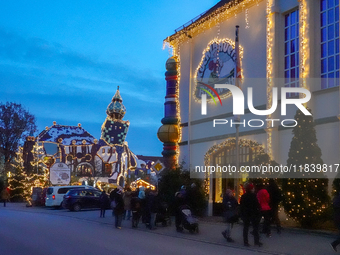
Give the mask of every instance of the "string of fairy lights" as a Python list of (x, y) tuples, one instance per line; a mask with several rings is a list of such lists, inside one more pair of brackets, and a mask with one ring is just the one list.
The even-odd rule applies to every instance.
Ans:
[[(267, 5), (266, 9), (267, 17), (267, 28), (266, 26), (267, 34), (267, 75), (266, 73), (267, 79), (267, 109), (271, 108), (272, 103), (272, 99), (273, 79), (273, 33), (272, 31), (274, 27), (274, 21), (273, 23), (274, 16), (271, 10), (273, 2), (273, 0), (267, 0)], [(271, 127), (269, 122), (267, 122), (267, 126), (266, 130), (267, 134), (267, 150), (268, 154), (272, 159), (272, 127)], [(271, 113), (269, 116), (268, 114), (268, 119), (272, 119), (272, 114)]]
[[(218, 45), (217, 49), (219, 53), (219, 49), (222, 44), (226, 43), (232, 46), (233, 49), (235, 49), (235, 41), (231, 40), (232, 39), (226, 38), (218, 39), (218, 37), (213, 39), (207, 44), (207, 46), (203, 51), (201, 60), (195, 71), (194, 76), (194, 82), (196, 85), (198, 81), (197, 74), (203, 63), (205, 58), (206, 53), (210, 50), (211, 45), (216, 44)], [(242, 82), (244, 77), (242, 66), (243, 53), (244, 51), (242, 46), (239, 46), (240, 61), (241, 67), (241, 77), (240, 82)], [(192, 91), (194, 100), (199, 103), (201, 102), (201, 98), (196, 97), (196, 91), (194, 90)], [(231, 96), (231, 92), (229, 91), (228, 93), (220, 95), (220, 99), (225, 99)], [(212, 98), (208, 98), (207, 101), (208, 103), (212, 103), (214, 102)], [(219, 54), (218, 55), (217, 53), (217, 58), (219, 58)]]
[[(245, 12), (245, 29), (250, 28), (249, 15), (249, 9), (253, 3), (258, 6), (261, 1), (251, 0), (237, 1), (232, 1), (217, 9), (205, 17), (193, 22), (192, 24), (168, 37), (164, 42), (176, 52), (180, 55), (180, 45), (197, 35), (205, 32), (213, 28), (217, 28), (217, 36), (209, 42), (207, 48), (203, 50), (202, 58), (199, 65), (194, 74), (195, 83), (197, 80), (197, 73), (204, 60), (205, 54), (210, 48), (209, 47), (214, 43), (218, 44), (224, 41), (235, 47), (235, 43), (229, 39), (224, 39), (220, 38), (221, 26), (221, 22), (235, 16), (241, 12)], [(272, 106), (273, 101), (272, 94), (272, 90), (274, 86), (274, 38), (276, 34), (274, 2), (274, 0), (266, 0), (266, 49), (267, 61), (266, 66), (267, 88), (267, 109)], [(299, 1), (300, 59), (300, 74), (301, 82), (300, 87), (307, 88), (306, 79), (309, 75), (309, 32), (308, 21), (311, 17), (308, 16), (309, 4), (308, 0), (301, 0)], [(319, 215), (324, 212), (326, 206), (320, 199), (308, 197), (308, 194), (299, 190), (303, 197), (306, 197), (307, 207), (303, 209), (304, 205), (297, 203), (293, 205), (291, 199), (295, 197), (295, 191), (290, 191), (286, 194), (289, 202), (293, 207), (287, 212), (295, 221), (299, 218), (292, 212), (303, 212), (302, 217), (307, 217), (305, 212), (310, 211), (314, 215)], [(205, 155), (204, 160), (205, 167), (211, 165), (213, 154), (225, 147), (232, 145), (233, 141), (231, 138), (222, 143), (212, 146)], [(267, 153), (272, 160), (272, 135), (273, 129), (268, 122), (266, 130), (267, 134)], [(260, 146), (264, 154), (265, 148), (254, 141), (241, 139), (240, 142), (240, 147), (249, 146)], [(319, 182), (322, 187), (326, 184), (318, 179), (308, 179), (307, 183), (314, 183), (314, 188), (319, 188)], [(210, 187), (210, 178), (206, 175), (205, 184), (205, 188), (208, 194)], [(196, 97), (195, 91), (193, 91), (193, 95), (196, 102), (200, 102), (200, 99)], [(293, 179), (287, 183), (296, 185), (296, 179)], [(314, 210), (310, 207), (320, 204), (320, 207)], [(241, 60), (243, 56), (243, 48), (240, 47)], [(219, 60), (219, 48), (217, 54), (217, 60)], [(223, 99), (231, 95), (224, 94)], [(268, 119), (272, 119), (272, 114), (269, 114)], [(208, 102), (214, 101), (209, 98)], [(216, 66), (220, 63), (217, 61)], [(307, 185), (303, 185), (305, 189)]]
[[(49, 171), (44, 162), (42, 158), (43, 153), (43, 146), (36, 143), (33, 147), (32, 151), (33, 155), (33, 160), (31, 163), (33, 169), (37, 169), (37, 173), (26, 174), (23, 164), (24, 162), (23, 155), (23, 149), (24, 148), (20, 147), (16, 154), (15, 163), (14, 161), (13, 167), (17, 169), (15, 173), (10, 173), (8, 180), (9, 187), (8, 187), (11, 191), (11, 198), (22, 197), (25, 201), (29, 201), (30, 197), (32, 193), (33, 187), (44, 187), (48, 186), (49, 182)], [(14, 192), (19, 189), (22, 192)]]
[[(300, 87), (305, 88), (307, 88), (306, 79), (309, 75), (309, 71), (310, 69), (307, 62), (309, 58), (309, 54), (308, 50), (309, 48), (308, 25), (307, 19), (308, 13), (307, 8), (308, 10), (307, 1), (305, 0), (300, 0), (299, 7), (300, 21), (299, 19), (300, 25), (300, 49), (301, 53), (300, 60), (300, 75), (301, 79), (300, 80), (301, 82)], [(300, 94), (300, 97), (303, 97), (303, 94)]]
[[(214, 154), (223, 149), (226, 148), (230, 147), (231, 148), (235, 148), (236, 143), (236, 139), (237, 138), (233, 137), (226, 140), (221, 143), (214, 145), (208, 149), (208, 150), (204, 157), (204, 164), (205, 166), (209, 166), (213, 165), (211, 161), (212, 158)], [(255, 141), (248, 139), (239, 139), (239, 148), (245, 147), (252, 148), (257, 148), (257, 153), (260, 154), (265, 154), (265, 149), (263, 145)], [(209, 191), (206, 193), (209, 193), (210, 181), (210, 176), (208, 172), (206, 172), (204, 186), (205, 191)]]
[(229, 2), (205, 16), (194, 22), (188, 26), (172, 35), (166, 38), (165, 41), (169, 42), (174, 48), (178, 48), (176, 47), (183, 42), (189, 40), (187, 35), (190, 31), (190, 35), (193, 37), (205, 31), (214, 27), (219, 23), (224, 21), (232, 17), (236, 17), (238, 13), (242, 13), (246, 9), (254, 5), (258, 5), (262, 0), (235, 0)]

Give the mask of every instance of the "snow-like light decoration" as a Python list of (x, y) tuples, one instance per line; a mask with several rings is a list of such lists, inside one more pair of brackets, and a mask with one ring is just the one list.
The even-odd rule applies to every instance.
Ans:
[[(269, 109), (272, 105), (272, 100), (273, 78), (273, 40), (274, 34), (273, 36), (274, 22), (274, 16), (271, 9), (273, 4), (273, 0), (267, 0), (267, 5), (266, 9), (267, 17), (267, 39), (267, 71), (266, 75), (267, 79), (267, 109)], [(267, 136), (267, 152), (270, 158), (272, 158), (272, 127), (271, 127), (269, 122), (267, 122), (267, 130), (266, 128)], [(272, 114), (270, 114), (269, 116), (268, 114), (268, 119), (272, 119)]]

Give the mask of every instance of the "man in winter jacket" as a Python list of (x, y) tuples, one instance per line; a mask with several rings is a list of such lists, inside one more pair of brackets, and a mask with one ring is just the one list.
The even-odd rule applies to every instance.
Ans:
[(240, 211), (241, 217), (244, 223), (243, 234), (244, 244), (245, 246), (249, 246), (248, 238), (248, 234), (250, 223), (252, 224), (253, 228), (254, 241), (255, 245), (262, 246), (262, 244), (259, 240), (259, 231), (258, 231), (260, 219), (260, 205), (256, 196), (254, 192), (255, 191), (254, 186), (253, 184), (249, 183), (246, 187), (246, 193), (242, 195), (240, 202)]

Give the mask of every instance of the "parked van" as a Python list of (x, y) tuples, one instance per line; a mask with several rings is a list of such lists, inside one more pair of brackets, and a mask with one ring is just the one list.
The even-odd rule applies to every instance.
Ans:
[(63, 196), (71, 189), (78, 189), (82, 188), (91, 189), (97, 189), (93, 187), (85, 185), (80, 185), (76, 186), (52, 186), (47, 188), (46, 195), (45, 206), (50, 207), (62, 207), (63, 200)]

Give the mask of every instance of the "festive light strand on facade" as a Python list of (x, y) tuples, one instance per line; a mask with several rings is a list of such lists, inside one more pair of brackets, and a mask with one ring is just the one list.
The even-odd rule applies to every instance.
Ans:
[[(180, 99), (179, 101), (180, 92), (179, 87), (181, 76), (180, 53), (181, 55), (180, 45), (178, 45), (178, 49), (176, 52), (176, 50), (173, 46), (173, 51), (174, 55), (172, 55), (176, 58), (177, 66), (177, 74), (176, 93), (176, 103), (177, 107), (176, 117), (178, 120), (178, 133), (179, 137), (178, 142), (179, 144), (182, 140), (182, 130), (180, 126), (181, 122)], [(177, 162), (174, 163), (177, 165), (179, 165), (179, 158), (180, 150), (179, 146), (177, 146), (176, 153), (177, 153), (177, 157), (176, 158)]]
[(248, 7), (245, 11), (245, 22), (246, 24), (245, 29), (246, 29), (250, 28), (249, 21), (249, 10)]
[[(210, 50), (210, 46), (215, 43), (215, 44), (220, 45), (224, 43), (228, 43), (230, 45), (235, 49), (235, 42), (228, 38), (219, 39), (215, 38), (209, 42), (207, 46), (203, 51), (201, 60), (198, 66), (195, 71), (194, 76), (194, 82), (196, 85), (197, 81), (197, 73), (204, 61), (206, 52), (207, 52)], [(241, 46), (239, 46), (240, 59), (241, 69), (241, 83), (243, 79), (244, 78), (242, 66), (243, 52), (243, 47)], [(201, 102), (201, 99), (196, 96), (195, 89), (192, 90), (194, 101), (197, 102)], [(219, 96), (222, 100), (231, 96), (231, 92), (230, 91), (227, 93)], [(208, 98), (207, 101), (208, 103), (212, 103), (214, 102), (212, 98)]]
[[(274, 27), (273, 21), (274, 17), (274, 16), (271, 11), (273, 0), (267, 0), (267, 6), (266, 10), (267, 16), (267, 50), (267, 75), (266, 73), (267, 79), (267, 110), (272, 104), (272, 99), (273, 79), (273, 35), (272, 31)], [(272, 158), (272, 128), (270, 127), (270, 123), (267, 122), (267, 152), (270, 158)], [(272, 114), (268, 115), (268, 119), (272, 118)]]
[(177, 44), (178, 45), (184, 41), (188, 40), (187, 33), (189, 32), (192, 37), (204, 32), (206, 30), (215, 27), (218, 22), (222, 22), (236, 15), (244, 10), (244, 8), (248, 8), (253, 5), (258, 4), (261, 0), (235, 0), (227, 3), (223, 6), (217, 9), (213, 12), (205, 17), (194, 22), (190, 25), (177, 32), (173, 35), (166, 38), (165, 41), (169, 42), (175, 49)]
[[(308, 13), (307, 8), (307, 1), (305, 0), (299, 0), (299, 25), (300, 33), (299, 31), (300, 39), (300, 72), (301, 82), (300, 86), (307, 89), (306, 79), (309, 75), (309, 67), (307, 63), (307, 62), (309, 58), (309, 54), (308, 49), (309, 49), (308, 28), (307, 17)], [(304, 97), (304, 95), (300, 93), (300, 97)]]
[[(204, 165), (206, 166), (210, 166), (211, 164), (211, 159), (213, 155), (214, 154), (220, 150), (227, 147), (235, 148), (236, 140), (237, 139), (233, 137), (226, 140), (221, 143), (215, 145), (210, 148), (207, 152), (204, 157)], [(258, 148), (258, 154), (265, 154), (265, 150), (263, 145), (258, 143), (258, 142), (248, 139), (240, 139), (239, 142), (239, 148), (244, 147), (254, 148)], [(210, 175), (206, 175), (206, 179), (208, 180)]]

